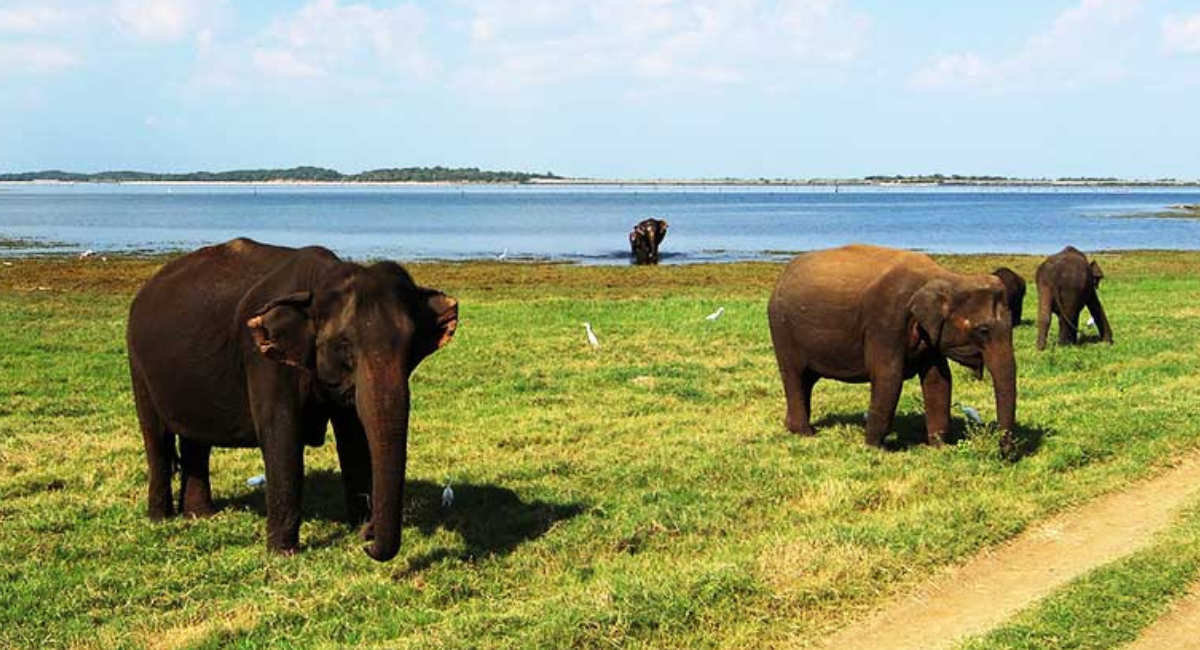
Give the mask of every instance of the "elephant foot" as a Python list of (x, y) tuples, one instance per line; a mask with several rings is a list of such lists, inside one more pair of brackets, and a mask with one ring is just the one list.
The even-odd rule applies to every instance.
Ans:
[(1001, 456), (1006, 460), (1015, 461), (1019, 459), (1020, 455), (1020, 450), (1012, 432), (1007, 430), (1002, 432), (999, 444)]
[(183, 513), (185, 517), (193, 519), (203, 519), (215, 516), (218, 512), (214, 505), (210, 503), (193, 506), (191, 505), (185, 505)]
[(173, 516), (174, 514), (173, 508), (169, 506), (164, 507), (158, 506), (160, 507), (151, 506), (147, 512), (148, 517), (151, 521), (160, 522)]
[(359, 530), (359, 537), (364, 541), (371, 541), (375, 538), (373, 524), (370, 522), (365, 522)]
[(790, 419), (785, 419), (785, 426), (789, 432), (802, 436), (808, 437), (816, 435), (815, 429), (808, 423), (799, 424), (794, 422)]
[(282, 543), (269, 540), (267, 545), (268, 549), (271, 553), (286, 556), (293, 556), (299, 552), (299, 545), (298, 540), (290, 543)]
[(944, 431), (933, 432), (927, 435), (927, 444), (932, 447), (940, 447), (945, 445), (946, 443), (945, 437), (946, 435)]

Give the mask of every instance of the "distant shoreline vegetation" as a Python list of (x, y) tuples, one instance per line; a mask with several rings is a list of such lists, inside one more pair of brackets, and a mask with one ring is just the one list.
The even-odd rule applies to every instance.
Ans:
[(0, 182), (34, 182), (39, 181), (89, 183), (200, 182), (227, 183), (284, 183), (289, 182), (312, 183), (431, 183), (444, 182), (467, 183), (527, 183), (535, 179), (552, 180), (561, 178), (548, 171), (544, 174), (508, 171), (491, 171), (474, 168), (420, 167), (378, 169), (355, 174), (344, 174), (336, 170), (320, 167), (302, 166), (285, 169), (264, 169), (215, 172), (161, 173), (133, 171), (106, 171), (95, 173), (79, 173), (56, 170), (0, 174)]
[(1200, 187), (1200, 179), (1124, 179), (1113, 177), (1026, 178), (986, 175), (872, 175), (859, 178), (695, 178), (607, 178), (565, 177), (549, 172), (542, 173), (482, 170), (478, 168), (416, 167), (377, 169), (354, 174), (345, 174), (333, 169), (310, 166), (301, 166), (284, 169), (261, 169), (208, 172), (165, 173), (133, 171), (105, 171), (94, 173), (81, 173), (56, 170), (9, 173), (0, 173), (0, 183), (38, 182), (87, 183), (248, 183), (345, 184), (400, 183), (505, 184), (631, 186), (678, 185), (689, 186), (722, 185), (757, 186), (885, 186), (933, 186), (1114, 187)]

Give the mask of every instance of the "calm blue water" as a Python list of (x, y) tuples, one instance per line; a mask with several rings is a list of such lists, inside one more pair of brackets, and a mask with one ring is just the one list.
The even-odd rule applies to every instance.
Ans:
[(789, 252), (861, 242), (938, 252), (1050, 253), (1069, 243), (1086, 250), (1119, 249), (1200, 249), (1200, 220), (1123, 217), (1132, 214), (1148, 215), (1178, 203), (1200, 203), (1200, 191), (991, 188), (849, 188), (834, 194), (833, 188), (659, 187), (399, 187), (40, 185), (0, 184), (0, 236), (58, 243), (8, 253), (93, 250), (103, 252), (187, 249), (240, 236), (286, 245), (320, 244), (353, 258), (387, 257), (400, 260), (488, 258), (507, 250), (509, 259), (538, 258), (595, 263), (625, 263), (628, 257), (627, 233), (632, 225), (648, 215), (666, 218), (671, 226), (663, 248), (666, 263), (777, 258)]

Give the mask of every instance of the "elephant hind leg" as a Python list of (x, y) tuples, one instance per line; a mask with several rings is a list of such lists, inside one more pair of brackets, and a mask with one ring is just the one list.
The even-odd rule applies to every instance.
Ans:
[(1079, 319), (1082, 307), (1076, 300), (1067, 300), (1062, 303), (1059, 316), (1058, 342), (1062, 345), (1074, 345), (1078, 343), (1078, 333)]
[(216, 509), (212, 501), (209, 468), (211, 446), (180, 437), (180, 459), (181, 479), (179, 512), (188, 516), (198, 518), (208, 517), (216, 514)]
[(171, 488), (172, 475), (177, 459), (174, 436), (169, 432), (164, 421), (153, 404), (148, 390), (139, 372), (135, 368), (132, 372), (132, 383), (136, 410), (147, 456), (148, 470), (148, 517), (153, 520), (160, 520), (173, 515)]
[(1038, 290), (1037, 342), (1035, 347), (1039, 350), (1045, 350), (1053, 309), (1053, 298), (1050, 287), (1039, 285)]
[(811, 424), (811, 397), (813, 388), (818, 378), (814, 373), (806, 370), (799, 370), (789, 367), (781, 367), (781, 374), (783, 381), (787, 404), (787, 412), (785, 424), (789, 431), (808, 436), (814, 435), (815, 431)]

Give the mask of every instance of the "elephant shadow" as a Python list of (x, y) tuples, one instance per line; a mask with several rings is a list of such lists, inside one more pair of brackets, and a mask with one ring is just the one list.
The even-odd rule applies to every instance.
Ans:
[[(924, 413), (897, 413), (893, 419), (892, 432), (884, 440), (884, 449), (888, 451), (905, 451), (911, 448), (927, 444), (927, 433)], [(1010, 445), (1005, 445), (1001, 452), (1012, 461), (1034, 454), (1041, 445), (1048, 432), (1042, 428), (1025, 426), (1018, 424), (1013, 432)], [(865, 422), (862, 413), (829, 413), (813, 424), (818, 429), (829, 426), (844, 425), (852, 428), (865, 429)], [(946, 445), (954, 445), (966, 438), (969, 427), (965, 419), (958, 417), (951, 417), (951, 432), (944, 438)]]
[[(451, 531), (462, 537), (462, 548), (436, 549), (410, 559), (404, 573), (417, 572), (444, 559), (473, 560), (510, 553), (522, 544), (545, 535), (559, 522), (568, 520), (583, 512), (585, 506), (581, 503), (558, 504), (537, 500), (525, 501), (512, 490), (494, 485), (465, 483), (453, 485), (454, 498), (452, 506), (444, 507), (442, 501), (444, 486), (427, 481), (406, 481), (403, 519), (405, 528), (416, 527), (425, 537), (441, 530)], [(347, 522), (340, 473), (330, 470), (319, 470), (305, 475), (303, 515), (306, 520)], [(248, 490), (230, 499), (216, 501), (217, 507), (251, 510), (265, 516), (265, 490)], [(357, 527), (348, 524), (345, 533), (322, 539), (309, 540), (308, 546), (321, 547), (341, 543), (348, 535), (357, 535)]]

